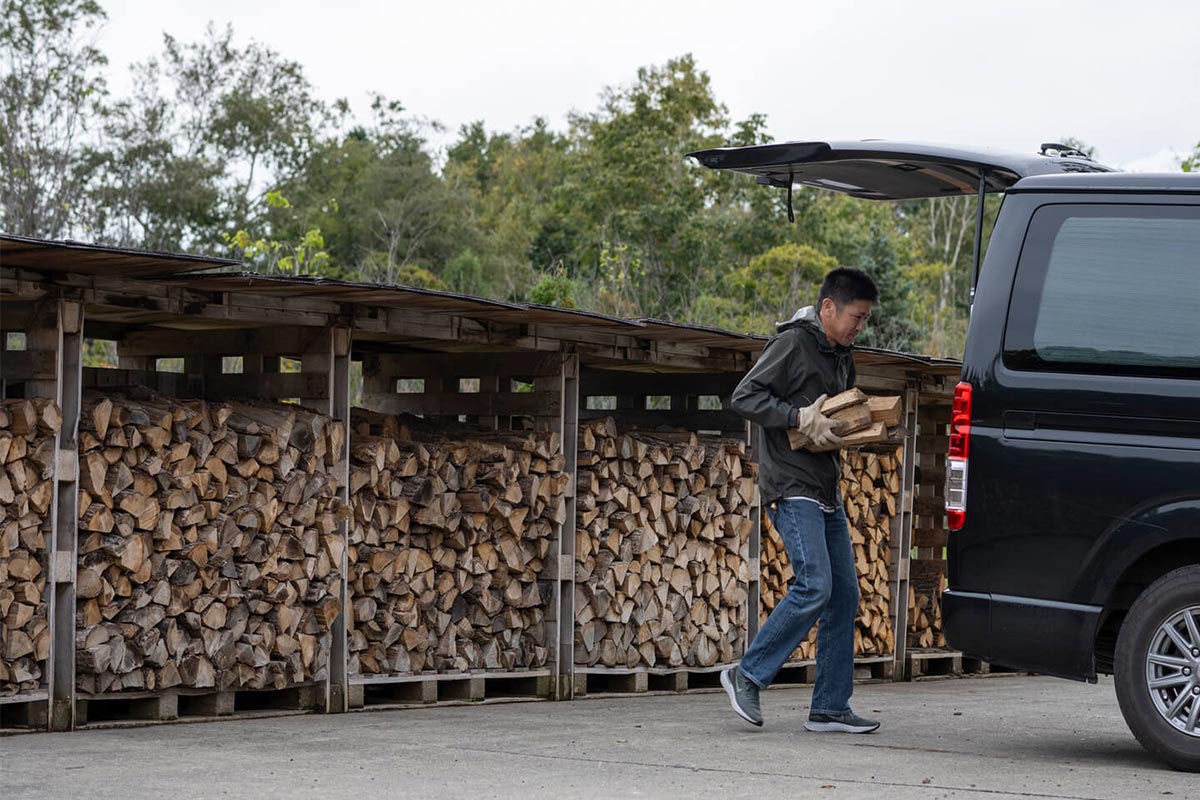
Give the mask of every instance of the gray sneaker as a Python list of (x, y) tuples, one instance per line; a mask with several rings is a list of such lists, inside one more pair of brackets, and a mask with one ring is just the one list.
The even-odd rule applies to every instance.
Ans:
[(722, 671), (720, 675), (721, 684), (725, 689), (729, 697), (732, 708), (744, 720), (760, 728), (763, 724), (759, 698), (760, 689), (742, 675), (737, 667), (731, 667)]
[(804, 727), (807, 731), (814, 732), (870, 733), (880, 728), (880, 722), (861, 717), (850, 711), (835, 715), (811, 713)]

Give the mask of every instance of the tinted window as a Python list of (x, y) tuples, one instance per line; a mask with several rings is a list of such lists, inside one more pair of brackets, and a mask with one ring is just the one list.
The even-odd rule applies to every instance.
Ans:
[(1033, 217), (1020, 259), (1006, 333), (1005, 362), (1017, 368), (1171, 376), (1200, 375), (1200, 208), (1189, 206), (1056, 205), (1040, 208)]

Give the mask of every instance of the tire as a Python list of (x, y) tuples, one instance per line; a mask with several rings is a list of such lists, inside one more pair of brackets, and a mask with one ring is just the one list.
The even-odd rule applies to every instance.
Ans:
[[(1194, 650), (1200, 646), (1194, 631), (1200, 623), (1200, 565), (1193, 565), (1172, 571), (1155, 582), (1138, 597), (1121, 627), (1116, 650), (1114, 667), (1116, 692), (1120, 707), (1128, 726), (1141, 745), (1172, 768), (1183, 771), (1200, 772), (1200, 723), (1189, 733), (1188, 726), (1200, 712), (1191, 709), (1200, 703), (1200, 682)], [(1178, 658), (1182, 650), (1165, 628), (1174, 619), (1172, 627), (1193, 652)], [(1156, 675), (1176, 682), (1172, 687), (1156, 690), (1149, 687)], [(1162, 667), (1149, 662), (1153, 652), (1157, 658), (1174, 658), (1181, 664)], [(1173, 718), (1174, 724), (1167, 718), (1177, 703), (1181, 703)], [(1190, 627), (1180, 614), (1189, 614), (1192, 618)]]

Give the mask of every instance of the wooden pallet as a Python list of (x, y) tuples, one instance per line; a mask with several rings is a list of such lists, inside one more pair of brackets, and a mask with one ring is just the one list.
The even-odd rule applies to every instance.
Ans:
[(692, 669), (686, 668), (611, 669), (599, 668), (584, 668), (576, 671), (575, 696), (621, 694), (668, 693), (720, 689), (720, 673), (727, 665), (707, 668)]
[(1018, 671), (1009, 668), (997, 666), (977, 657), (967, 656), (958, 651), (934, 648), (909, 650), (906, 656), (904, 679), (913, 680), (953, 677), (968, 675), (1012, 674)]
[(48, 703), (45, 691), (0, 697), (0, 735), (45, 730), (47, 726)]
[(100, 727), (114, 724), (164, 722), (210, 717), (294, 713), (307, 713), (325, 709), (325, 685), (321, 683), (270, 690), (211, 691), (182, 689), (159, 692), (129, 692), (78, 696), (76, 703), (76, 727)]
[(353, 676), (349, 689), (349, 705), (351, 709), (405, 707), (418, 705), (475, 703), (487, 701), (549, 699), (554, 691), (551, 670), (529, 670), (498, 673), (440, 674), (426, 674), (395, 676)]
[[(894, 660), (890, 655), (889, 656), (855, 659), (854, 678), (855, 683), (863, 683), (879, 681), (892, 681), (894, 674)], [(816, 660), (788, 661), (781, 669), (771, 686), (810, 685), (816, 682)]]

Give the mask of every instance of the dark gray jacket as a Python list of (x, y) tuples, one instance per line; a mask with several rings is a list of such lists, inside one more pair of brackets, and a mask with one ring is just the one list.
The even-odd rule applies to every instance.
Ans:
[(756, 363), (737, 386), (732, 395), (732, 409), (758, 425), (752, 442), (760, 470), (759, 481), (764, 506), (784, 497), (805, 497), (815, 499), (829, 507), (839, 503), (837, 488), (840, 473), (838, 450), (817, 453), (790, 449), (787, 432), (795, 423), (796, 409), (809, 405), (823, 394), (832, 396), (854, 386), (856, 376), (851, 348), (830, 345), (814, 307), (802, 308), (789, 322), (777, 324), (777, 334), (770, 339)]

